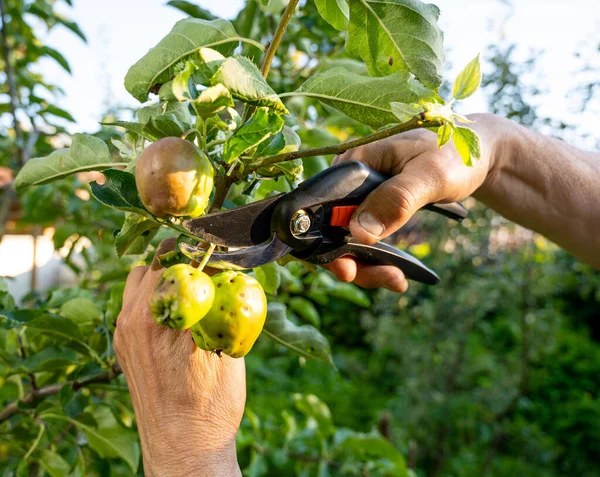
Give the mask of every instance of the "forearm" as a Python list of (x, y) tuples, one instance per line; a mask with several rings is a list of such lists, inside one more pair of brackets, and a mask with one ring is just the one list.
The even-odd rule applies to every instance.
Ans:
[(510, 220), (542, 234), (579, 258), (596, 267), (600, 267), (600, 154), (583, 151), (557, 140), (528, 130), (508, 120), (489, 115), (481, 115), (476, 118), (482, 123), (483, 140), (492, 140), (490, 171), (483, 185), (474, 193), (475, 197)]

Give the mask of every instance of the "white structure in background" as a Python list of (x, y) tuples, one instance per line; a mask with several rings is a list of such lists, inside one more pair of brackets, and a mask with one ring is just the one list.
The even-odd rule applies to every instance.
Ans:
[[(9, 277), (8, 286), (10, 292), (18, 303), (30, 291), (32, 271), (34, 267), (34, 237), (30, 235), (5, 235), (0, 242), (0, 277)], [(54, 229), (46, 229), (43, 235), (38, 236), (35, 256), (37, 291), (44, 294), (48, 289), (61, 285), (75, 284), (75, 276), (68, 268), (63, 265), (62, 257), (59, 251), (55, 251), (52, 239)]]

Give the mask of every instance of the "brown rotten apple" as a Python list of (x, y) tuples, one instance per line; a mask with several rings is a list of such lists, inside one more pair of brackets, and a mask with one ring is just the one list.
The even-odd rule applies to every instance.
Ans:
[(174, 137), (167, 137), (157, 141), (145, 149), (139, 159), (135, 172), (136, 184), (142, 203), (153, 214), (159, 217), (169, 215), (198, 217), (205, 211), (213, 186), (214, 171), (208, 157), (190, 141)]

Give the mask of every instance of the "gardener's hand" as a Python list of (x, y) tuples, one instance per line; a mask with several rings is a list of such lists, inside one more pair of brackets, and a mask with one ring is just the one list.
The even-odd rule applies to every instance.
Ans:
[[(362, 243), (372, 244), (394, 233), (408, 221), (417, 210), (427, 204), (435, 202), (452, 202), (461, 200), (473, 193), (485, 180), (490, 169), (493, 144), (485, 139), (482, 159), (472, 168), (466, 168), (452, 142), (439, 150), (435, 133), (421, 129), (401, 134), (351, 150), (335, 158), (334, 163), (350, 161), (360, 161), (391, 178), (371, 193), (355, 213), (350, 224), (351, 234)], [(400, 269), (390, 266), (365, 266), (348, 257), (342, 257), (327, 267), (342, 281), (352, 281), (363, 287), (381, 287), (400, 292), (405, 292), (409, 284)], [(486, 136), (486, 128), (480, 124), (480, 118), (476, 118), (479, 135)]]
[[(600, 191), (600, 154), (582, 151), (557, 140), (527, 130), (511, 121), (489, 114), (470, 115), (475, 124), (469, 125), (481, 136), (482, 146), (481, 159), (472, 167), (465, 166), (452, 142), (438, 150), (435, 133), (425, 130), (417, 130), (398, 135), (348, 151), (335, 159), (334, 163), (356, 160), (392, 177), (372, 192), (354, 214), (350, 224), (351, 234), (362, 243), (372, 244), (392, 234), (405, 224), (417, 210), (429, 203), (459, 201), (471, 195), (511, 220), (544, 235), (588, 263), (600, 268)], [(327, 266), (343, 281), (354, 281), (363, 287), (383, 287), (400, 292), (405, 291), (408, 285), (404, 275), (397, 268), (386, 266), (363, 266), (346, 256)]]
[[(197, 348), (189, 330), (177, 330), (161, 327), (154, 322), (148, 306), (148, 300), (163, 270), (155, 257), (152, 267), (140, 267), (133, 269), (127, 280), (122, 310), (118, 318), (114, 339), (114, 348), (120, 365), (126, 377), (132, 400), (141, 441), (145, 476), (241, 476), (236, 457), (235, 438), (244, 410), (246, 394), (244, 360), (215, 355)], [(173, 249), (174, 240), (161, 242), (157, 255)]]

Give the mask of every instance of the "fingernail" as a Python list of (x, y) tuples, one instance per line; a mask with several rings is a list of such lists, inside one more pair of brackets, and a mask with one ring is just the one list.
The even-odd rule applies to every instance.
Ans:
[(374, 236), (379, 237), (383, 233), (384, 229), (383, 224), (370, 213), (366, 211), (362, 211), (364, 212), (360, 212), (357, 218), (359, 224), (365, 231)]

